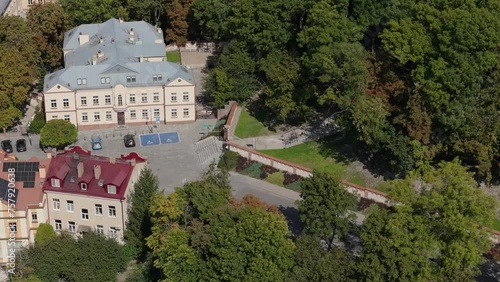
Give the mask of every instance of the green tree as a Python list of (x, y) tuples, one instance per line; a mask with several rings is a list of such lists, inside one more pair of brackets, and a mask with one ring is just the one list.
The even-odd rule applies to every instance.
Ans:
[(190, 24), (191, 34), (195, 34), (200, 39), (204, 39), (210, 41), (214, 41), (218, 42), (228, 38), (227, 17), (230, 11), (230, 6), (227, 0), (194, 0), (191, 9)]
[(73, 25), (77, 26), (82, 24), (101, 23), (106, 21), (113, 17), (126, 19), (128, 16), (127, 10), (122, 5), (122, 0), (90, 0), (86, 1), (72, 0), (60, 0), (59, 2), (63, 8), (69, 15), (70, 20), (72, 21)]
[(76, 126), (70, 122), (65, 120), (59, 119), (54, 119), (47, 122), (45, 126), (41, 129), (40, 138), (41, 143), (47, 146), (59, 147), (68, 145), (73, 143), (76, 139), (78, 134)]
[(346, 250), (339, 248), (334, 248), (330, 250), (325, 250), (321, 244), (320, 240), (316, 237), (308, 235), (302, 235), (296, 239), (296, 249), (294, 255), (295, 264), (292, 269), (287, 280), (298, 282), (312, 282), (335, 281), (343, 282), (350, 281), (354, 281), (352, 278), (355, 272), (354, 261)]
[(63, 63), (63, 58), (61, 50), (65, 32), (71, 28), (70, 23), (69, 16), (58, 3), (49, 3), (45, 4), (36, 4), (31, 6), (27, 15), (27, 22), (33, 33), (36, 45), (41, 55), (41, 67), (48, 71), (51, 71), (62, 67)]
[(164, 8), (163, 6), (165, 2), (164, 0), (152, 0), (148, 1), (134, 0), (125, 0), (123, 5), (128, 13), (128, 20), (138, 21), (143, 20), (151, 24), (156, 24), (161, 13), (163, 12)]
[(29, 129), (30, 133), (39, 134), (41, 130), (45, 125), (46, 124), (45, 119), (45, 113), (43, 107), (37, 106), (37, 108), (35, 110), (35, 114), (33, 120), (31, 121)]
[(53, 228), (50, 224), (44, 223), (40, 223), (36, 234), (35, 237), (35, 244), (43, 244), (57, 235)]
[(187, 19), (188, 13), (192, 4), (192, 0), (172, 0), (167, 2), (166, 6), (167, 20), (168, 18), (166, 33), (166, 38), (169, 43), (174, 43), (178, 46), (183, 46), (186, 44), (188, 37), (188, 27)]
[(145, 167), (142, 171), (137, 181), (134, 185), (134, 189), (128, 200), (129, 202), (128, 219), (124, 236), (125, 242), (131, 246), (133, 246), (140, 261), (144, 260), (149, 250), (146, 245), (145, 239), (152, 234), (151, 230), (152, 226), (150, 209), (153, 203), (153, 199), (157, 195), (159, 188), (159, 182), (157, 177), (149, 167)]
[[(391, 182), (388, 188), (392, 196), (400, 202), (389, 210), (381, 210), (369, 216), (362, 229), (363, 252), (359, 266), (359, 271), (363, 278), (362, 281), (471, 281), (478, 274), (478, 265), (484, 260), (482, 255), (490, 246), (489, 236), (482, 227), (490, 222), (495, 216), (496, 204), (494, 199), (482, 193), (469, 172), (456, 161), (439, 164), (438, 168), (427, 172), (419, 179), (410, 178)], [(414, 190), (415, 182), (419, 186), (420, 194)]]
[(339, 181), (327, 174), (322, 172), (314, 171), (312, 177), (303, 180), (301, 184), (301, 200), (297, 202), (300, 217), (304, 225), (304, 229), (306, 233), (314, 235), (325, 241), (328, 250), (332, 249), (335, 237), (342, 238), (349, 230), (356, 217), (356, 215), (350, 211), (356, 210), (357, 198), (346, 190)]

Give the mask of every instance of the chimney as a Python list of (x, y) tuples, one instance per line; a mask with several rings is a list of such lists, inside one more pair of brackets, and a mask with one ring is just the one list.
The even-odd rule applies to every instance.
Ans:
[(80, 46), (88, 42), (89, 40), (89, 35), (87, 34), (83, 34), (81, 31), (79, 34), (78, 41), (79, 39), (79, 44)]
[(77, 154), (79, 153), (75, 151), (74, 153), (73, 151), (73, 159), (75, 160), (79, 160), (80, 158), (79, 154)]
[(45, 165), (40, 165), (39, 168), (39, 178), (42, 179), (46, 178), (46, 169)]
[(101, 175), (101, 169), (100, 165), (94, 165), (94, 175), (95, 179), (99, 179)]
[(139, 62), (144, 62), (144, 56), (142, 55), (140, 55), (139, 60)]
[(133, 37), (134, 35), (134, 30), (132, 27), (129, 32), (130, 36)]
[(111, 164), (115, 164), (116, 162), (116, 158), (114, 157), (109, 157), (109, 161)]
[(96, 65), (97, 63), (97, 55), (93, 55), (92, 58), (92, 65)]
[(46, 153), (46, 155), (47, 159), (51, 159), (52, 158), (52, 154), (50, 153)]
[(79, 162), (77, 166), (77, 177), (80, 178), (83, 176), (84, 171), (84, 167), (82, 162)]
[(131, 166), (135, 166), (136, 164), (136, 159), (131, 159)]
[(104, 42), (104, 38), (101, 36), (99, 40), (99, 43), (103, 43)]
[(123, 18), (119, 18), (119, 22), (122, 23), (123, 23)]
[(104, 56), (104, 54), (100, 49), (97, 54), (97, 57), (98, 59)]

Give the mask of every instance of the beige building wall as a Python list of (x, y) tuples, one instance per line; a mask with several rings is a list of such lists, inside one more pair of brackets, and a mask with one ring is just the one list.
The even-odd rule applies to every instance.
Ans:
[(34, 4), (42, 4), (51, 2), (55, 2), (57, 0), (11, 0), (11, 1), (4, 14), (4, 15), (13, 16), (19, 16), (23, 18), (26, 18), (29, 8)]
[(44, 95), (44, 101), (46, 117), (46, 120), (49, 121), (53, 119), (63, 119), (67, 120), (76, 125), (77, 125), (77, 119), (76, 106), (74, 96), (74, 92), (62, 86), (58, 85), (59, 88), (56, 87), (50, 91), (46, 92)]

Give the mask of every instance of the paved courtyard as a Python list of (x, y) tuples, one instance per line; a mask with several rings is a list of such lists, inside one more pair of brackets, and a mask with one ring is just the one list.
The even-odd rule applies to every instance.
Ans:
[[(91, 152), (96, 155), (109, 156), (114, 156), (118, 157), (122, 154), (127, 154), (131, 152), (136, 152), (140, 155), (148, 158), (151, 168), (157, 175), (159, 179), (161, 188), (165, 189), (166, 194), (174, 191), (175, 187), (181, 186), (184, 182), (198, 179), (200, 174), (209, 164), (214, 158), (218, 158), (222, 150), (222, 143), (218, 141), (214, 142), (201, 142), (202, 146), (196, 144), (207, 130), (204, 127), (205, 124), (215, 125), (216, 119), (210, 119), (208, 120), (200, 120), (194, 123), (184, 124), (174, 124), (170, 125), (158, 124), (155, 128), (144, 126), (118, 130), (114, 129), (107, 129), (87, 131), (79, 133), (77, 144), (87, 150), (91, 149), (91, 136), (99, 136), (102, 140), (102, 150)], [(142, 147), (139, 140), (139, 134), (149, 134), (151, 129), (153, 133), (177, 132), (179, 135), (180, 142), (146, 146)], [(28, 152), (15, 153), (20, 160), (27, 160), (33, 156), (42, 157), (47, 155), (38, 148), (39, 136), (35, 135), (31, 137), (31, 147), (28, 141)], [(123, 136), (127, 134), (135, 134), (136, 147), (128, 148), (124, 147)], [(18, 138), (14, 137), (10, 138), (14, 143)], [(28, 138), (19, 136), (21, 138)]]

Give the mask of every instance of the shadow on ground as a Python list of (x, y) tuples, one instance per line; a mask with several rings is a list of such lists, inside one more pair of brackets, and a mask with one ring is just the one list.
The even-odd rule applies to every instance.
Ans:
[(289, 230), (291, 231), (293, 236), (295, 237), (301, 234), (303, 227), (300, 218), (299, 213), (297, 208), (280, 206), (279, 209), (285, 217), (287, 219), (288, 223)]

